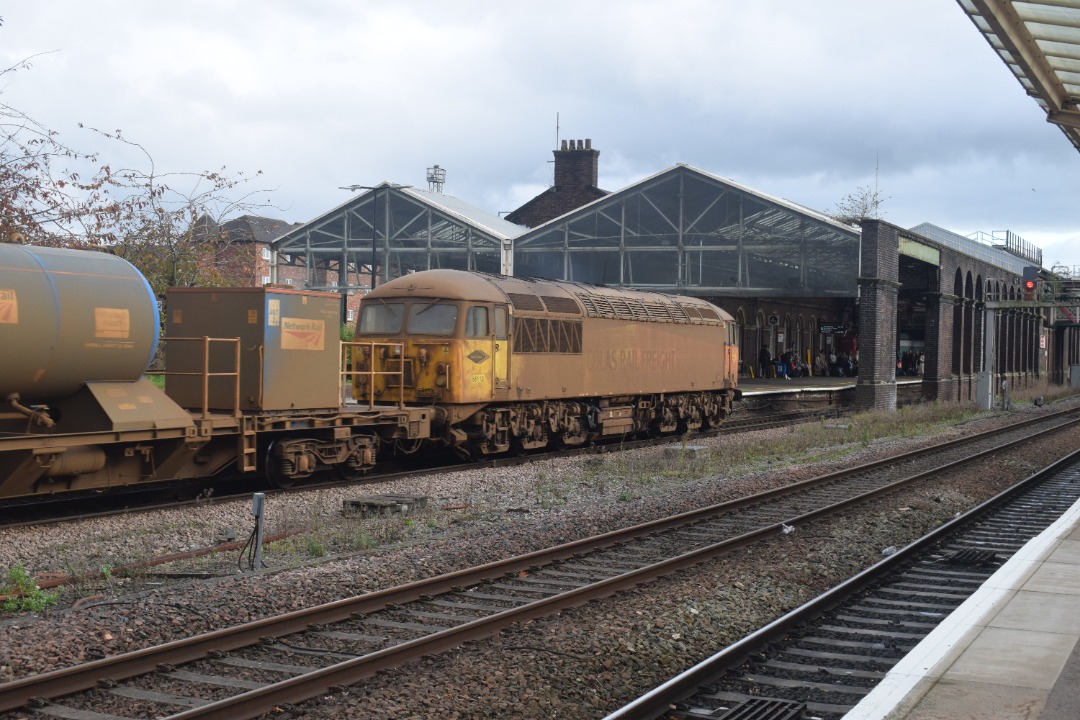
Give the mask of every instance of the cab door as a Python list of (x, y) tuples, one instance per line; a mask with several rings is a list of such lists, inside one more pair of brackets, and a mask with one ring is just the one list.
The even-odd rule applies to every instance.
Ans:
[(494, 305), (493, 331), (494, 337), (493, 352), (494, 398), (502, 400), (508, 399), (510, 384), (510, 345), (509, 334), (510, 322), (508, 306), (504, 305)]
[(466, 308), (464, 329), (463, 358), (464, 370), (463, 375), (466, 391), (465, 399), (470, 402), (489, 402), (495, 397), (495, 342), (492, 330), (492, 311), (489, 306), (471, 305)]

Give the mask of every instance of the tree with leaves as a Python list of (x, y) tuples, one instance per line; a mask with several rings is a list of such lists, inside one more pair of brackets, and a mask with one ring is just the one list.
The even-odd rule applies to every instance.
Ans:
[[(96, 153), (83, 153), (62, 142), (58, 134), (21, 111), (0, 101), (0, 241), (104, 249), (125, 258), (142, 271), (160, 297), (169, 286), (220, 285), (238, 280), (229, 272), (237, 263), (238, 249), (231, 249), (232, 237), (220, 227), (228, 216), (272, 206), (261, 199), (264, 191), (246, 191), (247, 178), (241, 173), (230, 173), (225, 170), (194, 172), (160, 172), (147, 148), (124, 137), (120, 131), (107, 132), (78, 125), (82, 130), (106, 139), (120, 156), (134, 152), (142, 160), (134, 167), (115, 168)], [(29, 59), (0, 72), (0, 78), (32, 67)]]

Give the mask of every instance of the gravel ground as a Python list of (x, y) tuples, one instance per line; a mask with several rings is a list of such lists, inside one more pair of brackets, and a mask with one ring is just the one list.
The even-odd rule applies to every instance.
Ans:
[[(929, 426), (909, 437), (873, 440), (858, 435), (858, 422), (836, 421), (823, 432), (837, 437), (793, 458), (760, 449), (793, 444), (806, 428), (784, 428), (698, 441), (694, 445), (544, 461), (527, 466), (456, 473), (419, 480), (270, 497), (267, 533), (311, 527), (315, 529), (267, 547), (265, 558), (272, 571), (240, 574), (235, 551), (120, 576), (111, 569), (209, 545), (229, 527), (243, 537), (251, 527), (250, 504), (237, 502), (79, 522), (58, 526), (0, 531), (0, 569), (22, 564), (37, 577), (107, 571), (107, 580), (84, 581), (64, 591), (57, 606), (36, 614), (7, 615), (0, 623), (0, 681), (124, 651), (489, 561), (769, 488), (1009, 422), (1019, 416), (1080, 404), (1076, 398), (1041, 409), (1026, 405), (1006, 415), (985, 414), (948, 427)], [(385, 675), (276, 716), (311, 718), (344, 717), (600, 717), (652, 686), (878, 560), (884, 548), (905, 543), (1028, 474), (1047, 459), (1080, 448), (1080, 430), (1023, 446), (984, 468), (968, 468), (949, 480), (876, 503), (855, 514), (813, 523), (748, 552), (736, 553), (669, 580), (510, 630), (497, 637)], [(342, 516), (342, 501), (373, 493), (423, 494), (432, 498), (427, 509), (413, 516), (367, 519)], [(211, 580), (177, 582), (164, 572), (220, 574)]]

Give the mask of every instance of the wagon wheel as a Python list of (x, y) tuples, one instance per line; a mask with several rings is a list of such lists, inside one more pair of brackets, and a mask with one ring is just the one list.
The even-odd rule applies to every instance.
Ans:
[(279, 489), (289, 489), (294, 485), (297, 479), (292, 473), (292, 463), (283, 459), (275, 461), (274, 450), (279, 441), (273, 441), (267, 447), (264, 465), (264, 476), (271, 485)]

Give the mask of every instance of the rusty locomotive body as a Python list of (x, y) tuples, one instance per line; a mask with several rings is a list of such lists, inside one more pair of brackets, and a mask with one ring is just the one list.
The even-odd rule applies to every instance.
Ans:
[(732, 318), (719, 308), (699, 299), (555, 281), (497, 276), (453, 270), (432, 270), (398, 278), (376, 289), (365, 298), (357, 328), (357, 340), (400, 344), (400, 356), (386, 346), (358, 348), (355, 367), (373, 374), (355, 373), (353, 383), (356, 398), (400, 398), (406, 403), (435, 406), (433, 433), (437, 438), (472, 455), (539, 448), (551, 445), (577, 445), (592, 439), (634, 433), (664, 433), (714, 427), (731, 411), (736, 394), (738, 352)]
[(527, 280), (456, 271), (426, 271), (391, 281), (364, 298), (356, 342), (343, 347), (338, 332), (339, 297), (284, 287), (175, 289), (167, 297), (164, 390), (143, 375), (158, 349), (159, 308), (143, 277), (123, 260), (103, 253), (0, 245), (0, 418), (0, 498), (135, 486), (158, 481), (212, 477), (231, 468), (240, 473), (261, 473), (282, 486), (332, 467), (350, 476), (374, 467), (378, 452), (445, 444), (471, 456), (562, 445), (633, 433), (664, 433), (716, 426), (731, 410), (736, 390), (737, 353), (731, 317), (702, 300), (550, 281)]

